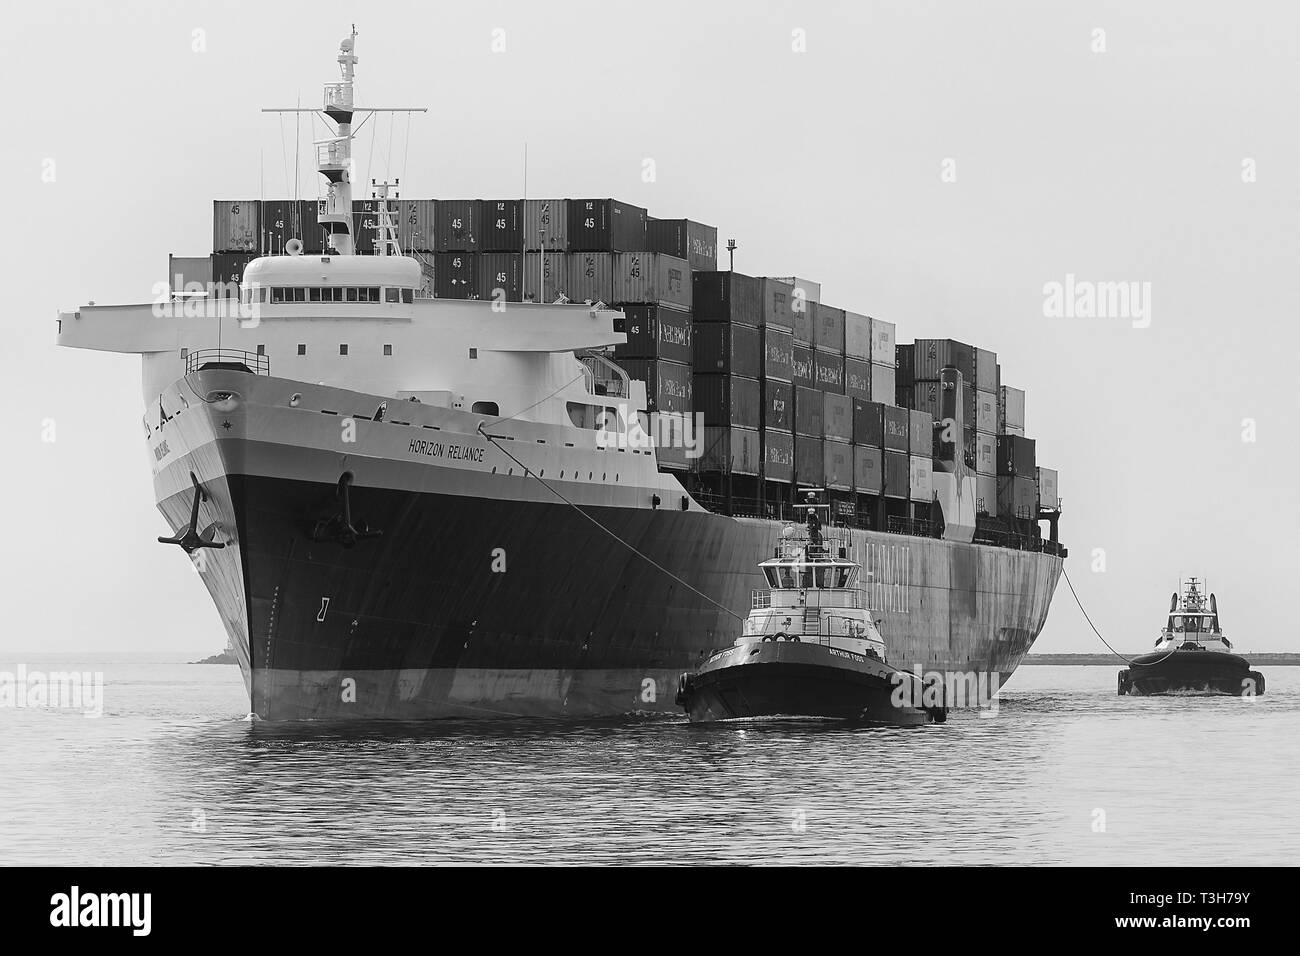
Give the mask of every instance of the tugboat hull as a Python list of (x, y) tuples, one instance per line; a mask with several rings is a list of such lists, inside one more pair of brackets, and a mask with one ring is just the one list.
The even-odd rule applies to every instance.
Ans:
[(946, 710), (941, 706), (923, 707), (923, 691), (917, 678), (871, 657), (818, 644), (789, 641), (752, 643), (730, 647), (713, 655), (692, 675), (683, 675), (677, 699), (693, 722), (745, 719), (812, 718), (891, 726), (913, 726), (946, 720)]
[(1133, 666), (1118, 673), (1118, 695), (1147, 696), (1176, 695), (1258, 696), (1264, 694), (1265, 682), (1263, 674), (1253, 670), (1245, 659), (1233, 654), (1201, 650), (1178, 650), (1171, 654), (1159, 653), (1144, 655), (1133, 660)]

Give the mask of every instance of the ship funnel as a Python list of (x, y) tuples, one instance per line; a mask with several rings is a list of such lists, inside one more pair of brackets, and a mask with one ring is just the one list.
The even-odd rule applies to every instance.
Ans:
[(965, 462), (964, 407), (961, 399), (963, 376), (956, 368), (946, 367), (940, 371), (940, 416), (935, 425), (935, 459), (933, 479), (937, 499), (942, 510), (945, 539), (969, 542), (973, 539), (976, 521), (976, 480)]

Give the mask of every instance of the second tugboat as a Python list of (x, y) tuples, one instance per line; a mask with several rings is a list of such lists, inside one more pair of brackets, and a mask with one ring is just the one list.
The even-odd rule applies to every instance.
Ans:
[(858, 585), (862, 567), (851, 558), (849, 538), (823, 522), (820, 513), (830, 507), (816, 500), (816, 489), (809, 492), (804, 530), (787, 525), (772, 558), (760, 564), (769, 588), (752, 592), (752, 608), (741, 635), (732, 646), (712, 654), (694, 673), (681, 676), (676, 700), (694, 722), (749, 718), (814, 718), (908, 727), (947, 720), (941, 688), (925, 688), (917, 676), (886, 664), (884, 642)]
[(1210, 593), (1207, 603), (1197, 578), (1189, 579), (1181, 598), (1177, 593), (1172, 595), (1167, 623), (1156, 643), (1156, 651), (1135, 658), (1130, 668), (1120, 671), (1118, 678), (1118, 694), (1139, 696), (1162, 695), (1209, 695), (1254, 696), (1264, 694), (1265, 682), (1262, 673), (1250, 669), (1249, 662), (1232, 652), (1232, 645), (1221, 629), (1216, 597)]

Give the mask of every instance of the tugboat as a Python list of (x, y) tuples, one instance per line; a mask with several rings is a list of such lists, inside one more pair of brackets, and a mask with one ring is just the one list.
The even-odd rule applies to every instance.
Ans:
[(751, 609), (740, 636), (731, 646), (713, 653), (694, 672), (681, 675), (676, 701), (694, 722), (752, 718), (812, 718), (894, 726), (911, 726), (946, 721), (942, 687), (926, 687), (916, 675), (887, 664), (884, 641), (858, 587), (862, 568), (851, 557), (851, 539), (821, 518), (830, 506), (817, 500), (819, 489), (812, 489), (799, 509), (807, 515), (802, 530), (795, 523), (784, 528), (773, 557), (759, 564), (769, 587), (752, 592)]
[(1232, 645), (1221, 629), (1216, 597), (1210, 593), (1207, 603), (1201, 589), (1201, 581), (1194, 577), (1189, 579), (1181, 596), (1177, 593), (1172, 594), (1166, 627), (1162, 630), (1154, 652), (1137, 657), (1118, 676), (1118, 694), (1141, 696), (1164, 695), (1210, 695), (1255, 696), (1264, 694), (1265, 682), (1262, 673), (1250, 669), (1248, 661), (1232, 652)]

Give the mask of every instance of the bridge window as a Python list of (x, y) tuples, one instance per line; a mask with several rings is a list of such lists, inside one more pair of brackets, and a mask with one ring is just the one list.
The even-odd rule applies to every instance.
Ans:
[(384, 290), (384, 301), (391, 303), (398, 303), (400, 300), (400, 292), (399, 288), (387, 287)]
[(304, 356), (306, 353), (306, 345), (301, 343), (297, 345), (297, 354), (300, 356)]
[(283, 303), (285, 300), (286, 289), (281, 287), (276, 287), (271, 290), (273, 303)]
[(342, 357), (348, 355), (348, 344), (340, 344), (339, 353)]
[(401, 289), (401, 299), (404, 304), (412, 304), (414, 296), (414, 289)]
[(472, 413), (499, 416), (499, 408), (498, 403), (489, 401), (477, 401), (472, 404)]
[(383, 356), (392, 356), (393, 352), (393, 348), (391, 344), (385, 344), (383, 347)]
[(257, 354), (264, 356), (266, 353), (266, 346), (263, 344), (259, 344), (257, 347)]

